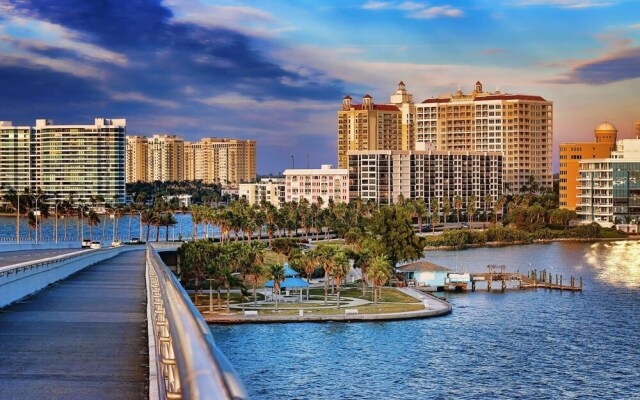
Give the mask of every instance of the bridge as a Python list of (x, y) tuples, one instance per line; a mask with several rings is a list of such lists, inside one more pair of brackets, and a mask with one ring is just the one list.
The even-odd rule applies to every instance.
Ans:
[(0, 399), (68, 399), (72, 398), (111, 399), (246, 399), (247, 395), (234, 370), (215, 344), (207, 325), (175, 277), (162, 261), (155, 249), (150, 245), (78, 251), (49, 252), (38, 257), (33, 254), (21, 263), (6, 262), (12, 253), (0, 253), (0, 308), (0, 336), (3, 346), (0, 356)]

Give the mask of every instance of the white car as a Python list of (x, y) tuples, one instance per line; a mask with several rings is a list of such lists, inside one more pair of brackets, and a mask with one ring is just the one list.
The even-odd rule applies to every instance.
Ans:
[(93, 241), (92, 243), (91, 241), (90, 248), (93, 249), (101, 249), (102, 247), (102, 246), (101, 242), (97, 241)]
[(83, 237), (81, 244), (81, 248), (90, 248), (91, 242), (89, 239), (84, 239)]
[(122, 241), (118, 240), (114, 241), (113, 241), (111, 245), (113, 247), (118, 247), (122, 245)]

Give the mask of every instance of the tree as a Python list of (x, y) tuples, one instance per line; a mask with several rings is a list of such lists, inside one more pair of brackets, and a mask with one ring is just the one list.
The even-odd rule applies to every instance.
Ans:
[[(431, 218), (432, 232), (435, 233), (435, 227), (439, 222), (439, 206), (437, 198), (433, 198), (431, 204)], [(446, 222), (446, 217), (445, 220)]]
[(477, 197), (474, 193), (469, 197), (467, 207), (467, 212), (469, 220), (469, 223), (473, 222), (473, 218), (477, 209)]
[(485, 219), (488, 224), (489, 218), (489, 209), (492, 201), (492, 197), (491, 195), (487, 193), (484, 197), (483, 202), (484, 200), (484, 203)]
[(98, 215), (94, 210), (90, 210), (87, 217), (87, 223), (89, 226), (89, 232), (90, 240), (92, 240), (92, 228), (100, 223), (100, 219)]
[(324, 304), (326, 305), (328, 301), (328, 289), (329, 275), (331, 272), (331, 260), (334, 255), (337, 251), (337, 247), (335, 246), (322, 244), (314, 249), (316, 258), (319, 263), (322, 267), (324, 271)]
[(269, 273), (270, 277), (273, 281), (273, 292), (275, 300), (275, 310), (278, 311), (278, 299), (280, 291), (280, 283), (284, 281), (285, 277), (284, 268), (281, 264), (274, 264), (270, 266)]
[[(317, 266), (317, 257), (313, 251), (308, 251), (304, 253), (303, 252), (300, 261), (304, 269), (306, 275), (308, 285), (312, 276)], [(307, 300), (309, 300), (309, 286), (307, 286)]]
[(377, 304), (378, 300), (377, 289), (380, 293), (380, 298), (382, 295), (381, 288), (389, 279), (392, 275), (392, 269), (390, 264), (386, 257), (382, 256), (375, 256), (371, 261), (368, 270), (368, 276), (374, 286), (374, 304)]
[(504, 195), (499, 195), (498, 199), (494, 205), (493, 209), (495, 217), (495, 223), (497, 226), (497, 222), (498, 214), (503, 214), (503, 209), (506, 203), (507, 199)]
[(446, 225), (450, 212), (451, 212), (451, 206), (450, 199), (447, 197), (446, 196), (443, 200), (443, 221)]
[(227, 292), (226, 297), (226, 304), (227, 312), (229, 312), (230, 306), (230, 291), (232, 287), (240, 287), (244, 288), (242, 282), (234, 272), (227, 266), (224, 266), (219, 272), (219, 276), (221, 283), (225, 288)]
[(147, 229), (146, 234), (146, 240), (144, 241), (148, 242), (149, 241), (150, 231), (150, 226), (155, 223), (155, 221), (157, 217), (155, 212), (151, 209), (147, 209), (143, 211), (142, 211), (140, 215), (141, 220), (142, 224), (146, 225)]
[(408, 212), (401, 207), (397, 206), (387, 206), (379, 209), (373, 216), (369, 222), (369, 231), (379, 247), (393, 265), (402, 260), (414, 260), (420, 258), (423, 254), (424, 246), (420, 237), (416, 235), (410, 223)]
[(332, 264), (332, 274), (336, 282), (337, 304), (337, 309), (340, 309), (340, 297), (341, 285), (342, 281), (348, 273), (350, 268), (349, 261), (343, 251), (337, 251), (332, 258), (331, 262)]
[(456, 195), (454, 199), (454, 208), (456, 209), (457, 215), (457, 219), (458, 225), (460, 222), (460, 212), (463, 206), (463, 201), (461, 196), (460, 195)]

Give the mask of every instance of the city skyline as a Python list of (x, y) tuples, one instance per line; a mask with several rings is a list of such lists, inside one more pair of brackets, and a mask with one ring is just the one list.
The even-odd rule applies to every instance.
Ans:
[(102, 6), (92, 2), (43, 0), (24, 2), (0, 1), (0, 79), (3, 83), (0, 120), (11, 120), (16, 125), (29, 125), (35, 118), (51, 118), (62, 124), (103, 116), (128, 119), (128, 134), (168, 133), (183, 136), (187, 141), (212, 136), (259, 140), (258, 173), (278, 172), (290, 167), (292, 154), (298, 166), (305, 166), (309, 153), (311, 167), (336, 163), (336, 113), (345, 94), (358, 99), (367, 92), (379, 103), (387, 103), (399, 80), (404, 81), (417, 102), (457, 90), (470, 91), (477, 79), (489, 90), (540, 95), (554, 102), (554, 172), (558, 169), (558, 146), (561, 142), (589, 140), (600, 121), (611, 121), (619, 130), (619, 138), (632, 137), (632, 122), (640, 118), (633, 90), (640, 88), (640, 27), (636, 2), (585, 0), (523, 0), (451, 2), (357, 1), (323, 3), (274, 1), (262, 4), (234, 1), (115, 1)]

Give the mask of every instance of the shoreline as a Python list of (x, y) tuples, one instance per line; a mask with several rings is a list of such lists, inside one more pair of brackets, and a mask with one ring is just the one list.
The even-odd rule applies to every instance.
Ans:
[(254, 323), (252, 324), (271, 323), (304, 323), (313, 322), (317, 323), (324, 322), (370, 322), (393, 321), (438, 317), (447, 315), (452, 312), (452, 306), (447, 302), (429, 294), (425, 294), (417, 290), (409, 288), (395, 288), (421, 301), (425, 307), (423, 310), (381, 314), (367, 314), (347, 315), (343, 314), (331, 315), (314, 315), (310, 314), (301, 316), (297, 315), (270, 316), (250, 316), (239, 314), (234, 315), (210, 316), (202, 314), (207, 324), (221, 324), (219, 325)]
[(489, 248), (500, 247), (517, 246), (539, 244), (550, 244), (556, 242), (597, 242), (620, 241), (635, 241), (640, 240), (640, 235), (633, 236), (629, 236), (620, 238), (568, 238), (546, 239), (537, 239), (530, 242), (519, 241), (517, 242), (489, 242), (481, 244), (470, 244), (462, 246), (425, 246), (424, 251), (451, 250), (461, 250), (475, 248)]

